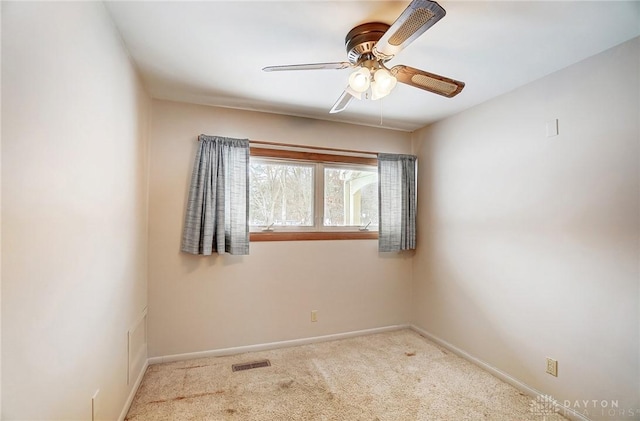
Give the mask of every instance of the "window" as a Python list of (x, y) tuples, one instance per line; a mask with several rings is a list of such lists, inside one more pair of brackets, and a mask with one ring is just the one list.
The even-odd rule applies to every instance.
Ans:
[(250, 159), (250, 200), (249, 223), (251, 227), (312, 227), (314, 223), (314, 165), (291, 162), (262, 159)]
[(378, 222), (378, 177), (377, 168), (353, 165), (324, 166), (323, 225), (327, 227), (362, 227), (367, 226), (368, 229), (377, 230)]
[(252, 148), (249, 173), (250, 191), (250, 203), (249, 220), (252, 241), (268, 240), (377, 238), (378, 222), (378, 182), (377, 159), (354, 156), (323, 154), (276, 149)]

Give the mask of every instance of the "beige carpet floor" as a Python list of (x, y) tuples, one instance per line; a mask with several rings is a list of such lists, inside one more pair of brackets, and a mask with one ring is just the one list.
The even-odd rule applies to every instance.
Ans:
[[(408, 329), (341, 340), (282, 349), (153, 365), (148, 368), (127, 416), (128, 421), (159, 420), (249, 420), (253, 421), (296, 420), (402, 421), (423, 420), (521, 420), (542, 421), (543, 417), (532, 408), (532, 399), (474, 365)], [(232, 364), (255, 361), (268, 358), (272, 366), (232, 372)], [(545, 421), (564, 420), (559, 414), (546, 414)]]

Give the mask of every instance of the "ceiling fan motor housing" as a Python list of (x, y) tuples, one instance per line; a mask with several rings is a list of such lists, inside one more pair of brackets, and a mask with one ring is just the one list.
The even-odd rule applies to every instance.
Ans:
[(388, 24), (377, 22), (367, 23), (356, 26), (346, 35), (345, 42), (348, 59), (351, 63), (356, 64), (363, 58), (373, 58), (372, 51), (375, 45), (390, 27)]

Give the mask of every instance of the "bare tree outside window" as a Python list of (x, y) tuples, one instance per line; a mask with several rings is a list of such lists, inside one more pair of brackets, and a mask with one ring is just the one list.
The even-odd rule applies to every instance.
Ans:
[(266, 162), (258, 160), (252, 160), (250, 167), (250, 204), (249, 221), (250, 225), (261, 226), (312, 226), (314, 221), (313, 210), (313, 196), (314, 184), (313, 175), (314, 169), (312, 165), (307, 165), (271, 162)]

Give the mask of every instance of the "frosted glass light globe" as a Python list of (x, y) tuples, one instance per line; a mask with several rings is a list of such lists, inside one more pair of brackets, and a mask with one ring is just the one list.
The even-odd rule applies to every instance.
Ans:
[(383, 68), (376, 70), (374, 77), (374, 82), (371, 83), (372, 95), (372, 99), (375, 100), (382, 98), (386, 96), (393, 90), (397, 83), (397, 79), (387, 70)]
[(349, 78), (349, 85), (354, 91), (362, 93), (368, 89), (370, 85), (371, 74), (368, 68), (362, 67), (351, 74)]

